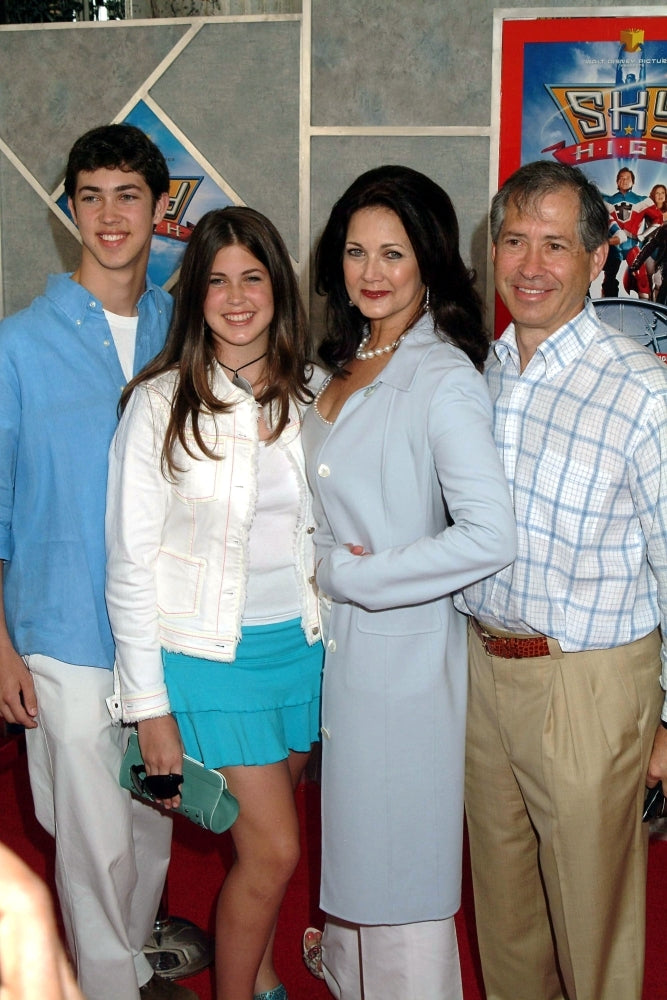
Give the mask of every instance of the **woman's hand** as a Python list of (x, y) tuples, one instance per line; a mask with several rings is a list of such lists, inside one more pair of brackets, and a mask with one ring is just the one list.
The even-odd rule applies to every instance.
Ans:
[[(147, 776), (175, 774), (182, 774), (183, 748), (177, 723), (173, 716), (169, 715), (138, 721), (137, 728), (139, 744), (146, 769)], [(177, 808), (182, 798), (178, 795), (165, 799), (156, 799), (166, 808)]]
[(348, 543), (344, 546), (347, 547), (351, 554), (358, 556), (362, 556), (371, 555), (370, 551), (364, 549), (363, 545), (357, 545), (350, 543)]

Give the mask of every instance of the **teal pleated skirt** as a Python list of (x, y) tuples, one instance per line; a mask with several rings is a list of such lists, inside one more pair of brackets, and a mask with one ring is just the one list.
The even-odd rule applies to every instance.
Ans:
[(307, 752), (319, 738), (321, 676), (323, 664), (323, 647), (319, 642), (312, 646), (307, 644), (299, 618), (278, 624), (244, 627), (234, 662), (226, 663), (163, 650), (162, 657), (172, 713), (178, 723), (186, 754), (201, 761), (210, 768), (239, 765), (263, 765), (285, 759), (291, 751)]

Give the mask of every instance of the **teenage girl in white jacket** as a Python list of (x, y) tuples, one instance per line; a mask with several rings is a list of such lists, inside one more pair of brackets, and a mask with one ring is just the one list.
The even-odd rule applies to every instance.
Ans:
[[(319, 730), (319, 700), (322, 653), (314, 580), (312, 517), (300, 441), (301, 415), (321, 377), (308, 364), (310, 341), (292, 265), (282, 239), (267, 218), (249, 208), (231, 207), (207, 213), (196, 226), (184, 258), (171, 328), (163, 351), (125, 390), (120, 404), (124, 411), (111, 451), (107, 516), (107, 601), (116, 643), (124, 722), (135, 722), (148, 775), (180, 773), (182, 751), (223, 772), (241, 807), (232, 832), (236, 857), (220, 891), (216, 921), (217, 1000), (287, 1000), (273, 964), (273, 939), (280, 905), (299, 856), (299, 830), (293, 794)], [(178, 795), (163, 801), (166, 807), (178, 805)]]

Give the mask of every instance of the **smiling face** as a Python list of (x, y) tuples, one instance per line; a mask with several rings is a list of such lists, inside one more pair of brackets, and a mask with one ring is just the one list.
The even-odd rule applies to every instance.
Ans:
[(268, 348), (270, 327), (274, 314), (273, 289), (268, 269), (241, 244), (233, 244), (220, 249), (215, 256), (203, 309), (205, 320), (211, 330), (216, 357), (227, 366), (235, 369), (244, 363), (258, 357)]
[(371, 322), (371, 326), (379, 324), (392, 336), (399, 336), (406, 328), (417, 312), (424, 294), (424, 288), (414, 250), (398, 215), (388, 208), (378, 206), (359, 210), (352, 215), (348, 227), (343, 259), (343, 271), (346, 289), (351, 301)]
[(665, 203), (667, 199), (667, 189), (662, 185), (656, 185), (652, 190), (651, 196), (657, 208), (663, 212), (667, 209), (667, 205)]
[(577, 191), (565, 186), (542, 197), (530, 212), (520, 212), (513, 201), (509, 201), (497, 242), (492, 249), (497, 291), (514, 319), (517, 339), (523, 339), (535, 347), (581, 311), (590, 284), (601, 271), (607, 251), (606, 244), (589, 253), (585, 250), (578, 231), (580, 207)]
[(617, 176), (617, 187), (620, 192), (625, 193), (632, 189), (634, 182), (633, 174), (628, 170), (620, 170)]
[(168, 194), (164, 193), (155, 204), (152, 192), (141, 174), (116, 168), (112, 169), (102, 168), (93, 171), (79, 171), (74, 197), (69, 199), (68, 204), (82, 239), (81, 270), (87, 274), (94, 274), (98, 279), (106, 271), (138, 270), (144, 272), (147, 264), (154, 225), (162, 219), (168, 205)]

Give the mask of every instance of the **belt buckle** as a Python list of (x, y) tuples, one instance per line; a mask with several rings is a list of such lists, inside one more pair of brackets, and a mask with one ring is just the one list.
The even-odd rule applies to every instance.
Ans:
[(479, 638), (487, 655), (492, 656), (494, 655), (487, 644), (495, 638), (499, 638), (493, 636), (488, 632), (484, 628), (477, 618), (472, 615), (472, 626)]

